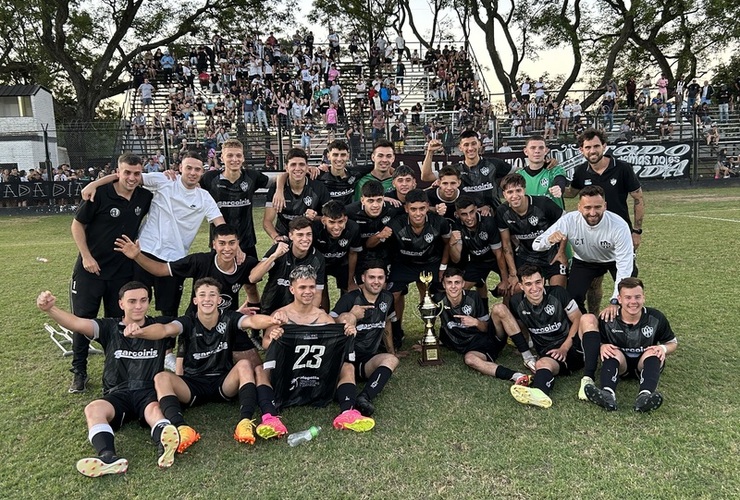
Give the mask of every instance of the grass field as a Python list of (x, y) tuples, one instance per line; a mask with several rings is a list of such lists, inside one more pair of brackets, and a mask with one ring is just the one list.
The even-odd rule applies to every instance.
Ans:
[[(666, 399), (662, 409), (648, 415), (631, 412), (637, 382), (623, 382), (616, 391), (621, 410), (611, 414), (575, 398), (580, 375), (557, 379), (550, 410), (521, 406), (509, 395), (509, 384), (480, 375), (466, 368), (460, 356), (444, 350), (444, 366), (420, 369), (413, 354), (404, 360), (377, 402), (376, 429), (362, 435), (330, 429), (338, 407), (287, 409), (282, 416), (292, 432), (319, 424), (325, 429), (315, 441), (293, 449), (284, 441), (259, 441), (253, 446), (240, 445), (230, 437), (238, 418), (238, 405), (216, 404), (188, 411), (186, 418), (204, 437), (168, 470), (159, 470), (147, 432), (131, 423), (117, 434), (117, 451), (130, 461), (128, 474), (89, 480), (74, 470), (76, 459), (92, 455), (83, 414), (85, 405), (100, 394), (102, 356), (90, 357), (90, 388), (84, 395), (68, 395), (70, 358), (64, 358), (42, 329), (47, 318), (34, 307), (35, 296), (44, 289), (53, 290), (63, 308), (68, 307), (66, 292), (76, 252), (69, 230), (72, 215), (0, 218), (0, 252), (5, 263), (0, 272), (5, 291), (0, 294), (0, 409), (0, 496), (7, 498), (424, 498), (740, 498), (740, 410), (737, 367), (740, 249), (740, 188), (648, 192), (644, 241), (639, 257), (641, 276), (646, 282), (647, 304), (665, 311), (679, 340), (679, 350), (669, 359), (659, 385)], [(421, 336), (421, 321), (413, 320), (408, 306), (405, 329), (414, 339)], [(521, 358), (508, 348), (499, 361), (521, 370)], [(193, 248), (206, 249), (205, 230)], [(37, 255), (50, 259), (48, 263), (36, 262)]]

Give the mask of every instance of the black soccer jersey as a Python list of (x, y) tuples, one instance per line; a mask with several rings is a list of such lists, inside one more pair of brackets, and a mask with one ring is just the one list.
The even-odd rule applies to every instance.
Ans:
[(182, 332), (179, 337), (177, 356), (183, 358), (183, 366), (184, 374), (190, 376), (219, 376), (229, 372), (233, 366), (232, 351), (236, 335), (247, 335), (238, 326), (244, 315), (235, 311), (224, 311), (219, 314), (218, 323), (211, 329), (206, 328), (195, 315), (186, 314), (176, 320), (182, 325)]
[(332, 401), (342, 365), (346, 359), (352, 360), (352, 337), (344, 334), (344, 324), (312, 325), (308, 326), (288, 324), (283, 326), (284, 333), (280, 338), (272, 342), (266, 352), (266, 358), (263, 366), (265, 370), (270, 370), (270, 380), (274, 390), (276, 407), (280, 409), (297, 405), (311, 405), (319, 407), (325, 406)]
[(344, 230), (338, 238), (333, 238), (321, 222), (316, 222), (313, 224), (314, 240), (314, 247), (324, 255), (326, 267), (329, 268), (333, 266), (347, 266), (349, 249), (359, 253), (363, 251), (358, 224), (351, 220), (347, 220), (346, 226)]
[[(253, 219), (253, 207), (252, 203), (256, 190), (267, 187), (269, 179), (265, 174), (252, 170), (243, 169), (239, 178), (232, 183), (222, 175), (222, 171), (208, 171), (201, 179), (201, 187), (210, 193), (220, 210), (226, 222), (237, 228), (240, 245), (243, 250), (255, 247), (257, 243)], [(210, 240), (213, 241), (213, 230), (215, 226), (211, 225)]]
[(493, 250), (500, 249), (502, 245), (499, 231), (494, 217), (482, 217), (478, 214), (478, 222), (477, 226), (473, 231), (460, 222), (456, 222), (452, 228), (461, 232), (463, 240), (463, 252), (461, 258), (461, 263), (468, 262), (496, 262), (496, 257)]
[[(258, 260), (248, 255), (244, 262), (236, 267), (235, 271), (229, 274), (220, 269), (217, 264), (217, 256), (215, 250), (208, 253), (194, 253), (176, 261), (167, 263), (172, 276), (187, 278), (193, 278), (193, 282), (201, 278), (208, 277), (216, 279), (221, 285), (221, 302), (219, 306), (219, 310), (236, 310), (239, 306), (239, 292), (244, 284), (249, 284), (249, 275), (252, 269), (258, 264)], [(194, 288), (191, 293), (191, 298), (187, 313), (194, 313), (196, 309), (191, 299), (195, 296)]]
[[(103, 394), (106, 395), (116, 391), (127, 390), (154, 389), (153, 379), (156, 374), (163, 370), (165, 356), (169, 343), (168, 339), (159, 340), (155, 341), (137, 338), (126, 337), (122, 334), (125, 327), (120, 318), (105, 318), (92, 320), (97, 324), (97, 330), (95, 338), (103, 347), (105, 355), (103, 378)], [(169, 318), (153, 318), (146, 316), (144, 326), (168, 322)]]
[(609, 164), (604, 172), (600, 175), (594, 172), (589, 164), (585, 162), (576, 168), (574, 172), (571, 187), (578, 190), (590, 185), (597, 185), (604, 189), (608, 210), (618, 215), (632, 227), (627, 202), (628, 195), (642, 187), (632, 167), (629, 163), (609, 157)]
[(675, 340), (676, 338), (666, 317), (658, 310), (651, 308), (644, 308), (639, 323), (634, 325), (626, 323), (621, 319), (621, 311), (613, 321), (607, 322), (599, 319), (599, 328), (601, 336), (601, 342), (616, 345), (628, 358), (637, 358), (641, 356), (647, 347), (660, 344), (664, 344)]
[(540, 266), (547, 266), (558, 251), (558, 246), (553, 246), (548, 252), (537, 252), (532, 249), (532, 242), (560, 218), (564, 212), (557, 204), (547, 197), (526, 195), (529, 205), (527, 212), (522, 217), (518, 214), (506, 203), (499, 206), (496, 211), (496, 221), (500, 231), (509, 230), (511, 236), (515, 236), (519, 244), (516, 250), (517, 258), (524, 262)]
[(346, 168), (347, 177), (341, 177), (333, 175), (331, 171), (322, 173), (317, 179), (324, 184), (328, 192), (331, 199), (341, 202), (345, 206), (353, 202), (355, 191), (355, 184), (359, 179), (369, 172), (364, 169), (361, 171), (354, 168)]
[[(326, 282), (325, 275), (326, 268), (324, 256), (318, 251), (312, 247), (304, 258), (299, 259), (294, 256), (291, 246), (288, 252), (276, 260), (268, 275), (268, 279), (263, 291), (261, 303), (261, 311), (265, 314), (271, 314), (278, 309), (293, 302), (293, 297), (289, 289), (290, 285), (289, 275), (294, 268), (301, 265), (311, 265), (317, 273), (316, 289), (322, 291)], [(277, 247), (275, 243), (265, 255), (265, 259), (273, 254)]]
[(386, 322), (395, 320), (393, 293), (383, 290), (374, 303), (369, 303), (361, 289), (356, 289), (341, 296), (330, 313), (332, 317), (336, 318), (340, 315), (350, 311), (354, 305), (366, 306), (371, 305), (375, 307), (366, 310), (365, 316), (357, 321), (354, 349), (357, 360), (364, 361), (377, 354), (381, 342), (383, 338)]
[(481, 158), (478, 164), (473, 167), (469, 167), (462, 162), (456, 166), (461, 172), (461, 190), (475, 199), (479, 206), (486, 205), (490, 206), (495, 209), (500, 203), (501, 196), (501, 190), (499, 184), (503, 178), (514, 170), (514, 166), (502, 160), (494, 158)]
[[(277, 216), (275, 227), (280, 235), (288, 235), (288, 228), (290, 221), (305, 214), (307, 210), (312, 209), (320, 214), (324, 204), (330, 201), (329, 193), (322, 182), (307, 179), (303, 189), (300, 194), (295, 194), (287, 183), (284, 189), (285, 207)], [(274, 196), (276, 187), (274, 185), (268, 190), (265, 207), (268, 208), (272, 207), (272, 200)]]
[(386, 263), (388, 259), (388, 242), (382, 243), (373, 248), (367, 248), (366, 244), (368, 239), (379, 232), (390, 223), (394, 216), (400, 213), (398, 210), (386, 204), (381, 211), (378, 217), (373, 218), (367, 215), (360, 202), (355, 202), (347, 206), (347, 213), (348, 219), (358, 223), (361, 245), (365, 250), (358, 257), (358, 262), (373, 259), (379, 259)]
[(540, 356), (544, 356), (549, 350), (558, 348), (567, 338), (571, 324), (567, 314), (578, 309), (577, 305), (564, 288), (557, 286), (546, 286), (542, 302), (537, 305), (532, 305), (526, 298), (523, 293), (513, 295), (510, 302), (510, 309), (514, 317), (522, 323), (529, 331), (536, 350)]
[(457, 306), (452, 306), (445, 293), (437, 293), (432, 299), (437, 303), (442, 302), (444, 308), (440, 315), (440, 331), (443, 335), (445, 345), (459, 353), (464, 353), (469, 345), (475, 338), (487, 334), (474, 327), (465, 327), (456, 315), (470, 316), (484, 322), (488, 321), (490, 316), (482, 300), (476, 291), (463, 290), (462, 301)]
[(115, 239), (125, 235), (135, 242), (137, 238), (140, 224), (150, 208), (153, 193), (139, 186), (134, 190), (129, 200), (118, 195), (112, 183), (99, 188), (93, 201), (83, 201), (76, 212), (75, 219), (85, 226), (86, 243), (93, 257), (97, 261), (100, 268), (100, 275), (87, 272), (83, 267), (81, 255), (77, 257), (74, 273), (86, 273), (91, 279), (109, 280), (129, 277), (133, 276), (134, 262), (120, 252), (113, 251)]
[(436, 214), (429, 212), (425, 223), (418, 235), (413, 229), (406, 214), (400, 215), (392, 220), (388, 225), (394, 233), (390, 239), (393, 255), (397, 262), (401, 262), (409, 266), (428, 265), (441, 260), (446, 242), (451, 232), (449, 222)]
[(461, 193), (459, 189), (455, 198), (449, 201), (441, 199), (439, 195), (439, 189), (436, 188), (425, 190), (430, 206), (430, 210), (434, 210), (436, 214), (436, 208), (440, 203), (444, 203), (446, 207), (443, 217), (452, 223), (457, 222), (457, 218), (455, 214), (456, 209), (455, 204)]

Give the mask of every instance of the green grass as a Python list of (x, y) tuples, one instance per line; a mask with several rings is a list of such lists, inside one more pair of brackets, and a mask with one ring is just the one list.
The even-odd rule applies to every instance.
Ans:
[[(90, 388), (85, 395), (68, 395), (70, 358), (63, 358), (41, 327), (47, 318), (33, 306), (37, 292), (50, 288), (58, 297), (60, 307), (68, 307), (67, 286), (76, 253), (69, 231), (71, 215), (0, 218), (0, 251), (4, 258), (0, 304), (0, 365), (3, 369), (0, 385), (0, 491), (4, 498), (233, 498), (246, 495), (262, 498), (416, 498), (439, 497), (478, 498), (733, 498), (740, 496), (740, 412), (737, 363), (740, 219), (740, 188), (705, 191), (648, 192), (644, 242), (638, 258), (649, 304), (666, 312), (679, 339), (679, 350), (669, 359), (659, 385), (666, 399), (662, 409), (646, 416), (629, 410), (637, 389), (636, 381), (623, 382), (617, 390), (620, 411), (611, 414), (575, 399), (579, 376), (557, 378), (551, 410), (521, 406), (508, 394), (509, 384), (480, 375), (466, 368), (460, 356), (445, 350), (443, 367), (419, 368), (414, 354), (404, 360), (377, 402), (376, 429), (364, 435), (330, 429), (338, 407), (286, 409), (284, 422), (293, 431), (321, 424), (322, 435), (307, 445), (289, 449), (285, 441), (259, 441), (252, 447), (236, 443), (231, 437), (238, 415), (237, 405), (215, 404), (187, 411), (187, 418), (204, 436), (170, 470), (158, 470), (147, 432), (131, 423), (117, 433), (117, 449), (131, 462), (128, 474), (97, 479), (84, 478), (73, 469), (77, 459), (91, 455), (83, 413), (86, 404), (100, 394), (101, 356), (90, 357)], [(422, 327), (408, 306), (405, 329), (412, 338), (420, 338)], [(499, 361), (521, 370), (521, 358), (508, 348)], [(193, 248), (206, 249), (205, 230)], [(37, 255), (49, 258), (48, 264), (35, 261)], [(268, 246), (263, 238), (260, 252)]]

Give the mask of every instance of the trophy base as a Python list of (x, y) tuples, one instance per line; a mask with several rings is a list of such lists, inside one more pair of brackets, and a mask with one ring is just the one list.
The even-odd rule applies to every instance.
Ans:
[(418, 361), (419, 365), (423, 367), (426, 366), (436, 366), (444, 364), (444, 362), (440, 356), (440, 345), (437, 343), (433, 344), (422, 344), (421, 358)]

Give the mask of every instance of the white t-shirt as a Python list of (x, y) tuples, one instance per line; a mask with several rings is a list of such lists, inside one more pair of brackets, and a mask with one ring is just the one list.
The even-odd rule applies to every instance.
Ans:
[(186, 256), (199, 230), (204, 217), (210, 222), (222, 215), (216, 203), (208, 192), (200, 188), (187, 189), (180, 178), (172, 182), (163, 173), (147, 173), (142, 175), (144, 187), (153, 192), (154, 194), (148, 215), (140, 230), (139, 239), (141, 250), (166, 261), (173, 261)]

